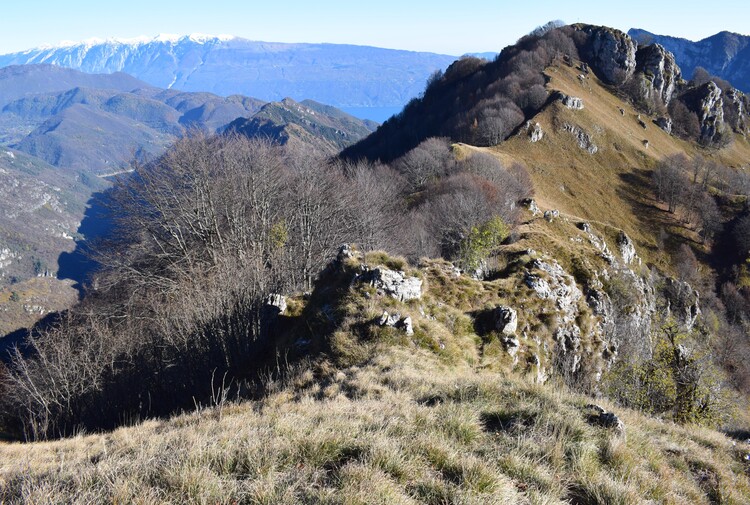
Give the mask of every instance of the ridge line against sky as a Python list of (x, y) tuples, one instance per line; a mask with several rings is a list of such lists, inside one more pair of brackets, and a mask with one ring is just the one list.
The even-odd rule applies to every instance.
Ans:
[(750, 14), (750, 1), (731, 0), (716, 4), (714, 13), (704, 2), (635, 0), (614, 7), (599, 1), (564, 2), (545, 0), (522, 4), (516, 1), (440, 0), (425, 1), (381, 0), (377, 2), (354, 2), (350, 0), (263, 2), (248, 0), (160, 0), (112, 0), (104, 3), (92, 0), (24, 0), (0, 0), (0, 54), (22, 51), (45, 45), (57, 45), (62, 41), (80, 41), (92, 39), (152, 37), (160, 33), (188, 34), (193, 33), (228, 34), (252, 40), (272, 42), (342, 43), (458, 55), (473, 52), (497, 52), (536, 27), (554, 19), (560, 19), (568, 23), (582, 22), (607, 25), (626, 31), (630, 28), (640, 28), (659, 34), (698, 40), (722, 31), (746, 33)]

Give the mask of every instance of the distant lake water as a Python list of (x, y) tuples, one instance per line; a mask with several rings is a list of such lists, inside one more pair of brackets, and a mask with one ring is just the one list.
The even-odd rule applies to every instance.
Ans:
[(400, 112), (403, 107), (341, 107), (342, 110), (360, 119), (368, 119), (379, 123), (383, 123), (392, 116)]

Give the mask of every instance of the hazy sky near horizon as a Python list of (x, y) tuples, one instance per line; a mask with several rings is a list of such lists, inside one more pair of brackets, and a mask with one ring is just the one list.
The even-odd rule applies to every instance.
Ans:
[(635, 27), (658, 33), (698, 40), (724, 30), (749, 34), (750, 4), (747, 0), (730, 0), (715, 4), (721, 11), (713, 13), (704, 1), (676, 1), (632, 0), (614, 5), (603, 1), (563, 2), (559, 0), (512, 1), (440, 0), (423, 1), (383, 0), (364, 2), (353, 0), (284, 0), (275, 2), (248, 0), (109, 0), (105, 2), (90, 0), (0, 0), (0, 54), (19, 51), (46, 44), (56, 45), (62, 41), (79, 41), (91, 38), (127, 38), (161, 34), (230, 34), (254, 40), (278, 42), (318, 42), (345, 43), (461, 55), (468, 52), (497, 52), (534, 28), (551, 20), (559, 19), (569, 23), (582, 22), (612, 26), (624, 30)]

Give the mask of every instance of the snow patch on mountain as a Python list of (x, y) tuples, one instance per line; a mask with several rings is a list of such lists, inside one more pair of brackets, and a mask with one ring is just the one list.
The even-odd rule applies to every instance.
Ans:
[(162, 34), (152, 37), (143, 35), (129, 38), (122, 38), (116, 37), (104, 38), (94, 37), (80, 41), (65, 40), (55, 44), (45, 44), (35, 48), (27, 50), (22, 54), (27, 54), (40, 50), (45, 51), (59, 49), (80, 48), (80, 47), (89, 49), (95, 46), (102, 45), (115, 45), (132, 46), (136, 47), (153, 43), (167, 43), (176, 44), (184, 41), (188, 41), (200, 44), (217, 41), (220, 42), (226, 42), (239, 38), (235, 36), (226, 34), (214, 35), (199, 33), (194, 33), (189, 35), (167, 34)]

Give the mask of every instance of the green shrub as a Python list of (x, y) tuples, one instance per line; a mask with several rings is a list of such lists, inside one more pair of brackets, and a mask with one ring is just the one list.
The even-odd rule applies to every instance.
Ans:
[(498, 216), (496, 216), (481, 225), (472, 227), (468, 234), (461, 242), (459, 249), (459, 263), (466, 269), (473, 270), (481, 266), (482, 262), (486, 260), (490, 253), (499, 246), (510, 235), (510, 227)]
[(676, 325), (671, 322), (661, 327), (655, 338), (651, 359), (638, 362), (624, 360), (613, 366), (604, 379), (605, 392), (611, 397), (624, 405), (653, 414), (669, 415), (675, 422), (715, 425), (730, 415), (732, 411), (722, 386), (722, 376), (713, 362), (707, 346), (699, 346), (688, 334), (679, 331)]

